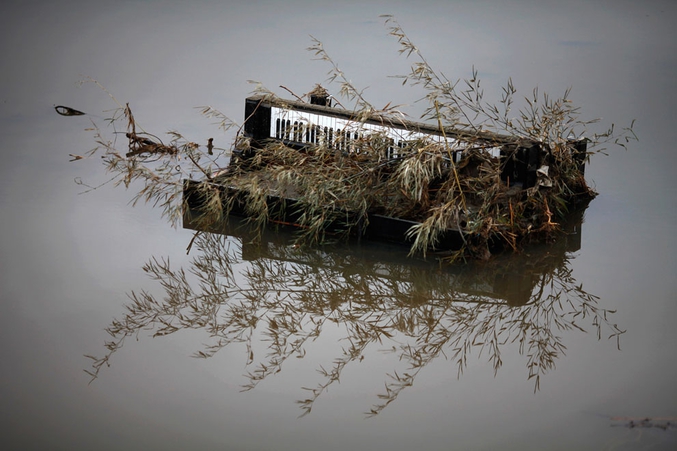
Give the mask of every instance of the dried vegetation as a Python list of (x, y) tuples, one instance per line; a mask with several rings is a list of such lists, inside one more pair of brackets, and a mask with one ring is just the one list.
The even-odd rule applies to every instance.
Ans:
[[(168, 144), (138, 129), (128, 105), (118, 107), (127, 122), (128, 151), (122, 154), (97, 131), (99, 147), (105, 149), (104, 160), (118, 184), (143, 183), (134, 200), (145, 200), (161, 206), (165, 215), (176, 225), (182, 216), (181, 183), (184, 178), (202, 178), (204, 182), (199, 188), (205, 200), (200, 215), (205, 225), (226, 218), (234, 201), (229, 191), (218, 190), (212, 182), (216, 180), (245, 194), (252, 224), (262, 230), (270, 216), (269, 195), (292, 196), (301, 211), (299, 241), (311, 244), (326, 241), (328, 228), (332, 227), (332, 239), (361, 232), (371, 212), (419, 222), (408, 231), (412, 253), (433, 251), (441, 235), (448, 229), (460, 231), (465, 245), (446, 259), (487, 258), (497, 249), (520, 249), (526, 241), (553, 239), (558, 233), (560, 219), (579, 203), (587, 203), (596, 193), (586, 184), (581, 164), (609, 143), (623, 145), (635, 137), (630, 126), (617, 135), (613, 129), (586, 137), (591, 121), (581, 121), (569, 98), (569, 91), (556, 100), (535, 90), (523, 100), (526, 106), (514, 112), (515, 89), (510, 79), (498, 104), (485, 103), (476, 70), (470, 78), (453, 82), (434, 70), (392, 17), (384, 16), (390, 34), (398, 40), (400, 52), (415, 59), (410, 72), (401, 76), (403, 83), (422, 87), (429, 106), (421, 119), (457, 136), (453, 148), (445, 141), (441, 143), (423, 138), (409, 144), (394, 157), (389, 156), (388, 140), (377, 132), (365, 137), (348, 150), (340, 150), (327, 139), (298, 151), (275, 142), (257, 149), (252, 159), (238, 163), (236, 157), (226, 171), (230, 150), (214, 149), (212, 139), (205, 145), (187, 141), (176, 131)], [(394, 105), (379, 110), (370, 104), (325, 51), (320, 41), (315, 40), (309, 49), (316, 58), (330, 63), (329, 82), (339, 84), (339, 96), (352, 107), (356, 123), (375, 117), (385, 123), (401, 120), (402, 112)], [(543, 155), (534, 187), (512, 183), (508, 164), (521, 145), (537, 146)], [(209, 106), (200, 108), (205, 116), (217, 119), (221, 129), (230, 130), (238, 125)], [(239, 131), (231, 148), (239, 154), (248, 151), (250, 143)], [(270, 91), (258, 85), (255, 92), (278, 103), (284, 102)], [(587, 153), (577, 154), (576, 141), (587, 139)], [(489, 150), (499, 144), (505, 157), (501, 158)], [(452, 158), (460, 150), (460, 160)]]
[[(183, 181), (199, 179), (203, 204), (192, 218), (202, 230), (226, 220), (239, 195), (245, 197), (249, 223), (260, 237), (270, 218), (269, 195), (295, 198), (299, 207), (299, 243), (326, 243), (360, 231), (371, 212), (418, 221), (409, 231), (412, 253), (430, 253), (446, 229), (461, 230), (464, 242), (460, 250), (440, 257), (449, 261), (487, 259), (495, 248), (521, 249), (525, 242), (557, 237), (560, 221), (579, 200), (584, 203), (596, 195), (586, 182), (572, 144), (587, 135), (588, 145), (585, 160), (608, 144), (624, 145), (635, 137), (631, 128), (588, 135), (592, 121), (581, 121), (566, 92), (558, 100), (533, 91), (521, 109), (513, 110), (516, 92), (511, 80), (503, 89), (503, 98), (495, 105), (485, 102), (476, 70), (469, 79), (453, 82), (434, 70), (392, 17), (383, 17), (391, 35), (397, 39), (402, 54), (416, 59), (408, 74), (401, 76), (403, 83), (422, 87), (429, 106), (421, 119), (462, 136), (459, 149), (424, 139), (409, 144), (395, 159), (388, 156), (388, 140), (376, 133), (362, 140), (356, 150), (345, 152), (322, 143), (299, 150), (276, 143), (256, 149), (252, 158), (240, 160), (229, 166), (233, 150), (246, 153), (252, 143), (242, 135), (240, 126), (209, 105), (199, 109), (225, 131), (238, 130), (230, 148), (215, 148), (212, 138), (200, 145), (173, 131), (167, 143), (140, 128), (128, 105), (119, 104), (109, 121), (115, 132), (111, 140), (93, 123), (97, 147), (84, 156), (73, 155), (73, 160), (84, 160), (99, 152), (112, 178), (106, 182), (137, 190), (133, 202), (144, 201), (158, 206), (174, 226), (184, 220)], [(502, 348), (517, 345), (535, 389), (566, 348), (560, 333), (590, 324), (598, 332), (617, 338), (624, 332), (606, 318), (609, 313), (573, 279), (566, 259), (537, 274), (527, 300), (519, 306), (459, 290), (447, 284), (428, 284), (429, 268), (414, 277), (392, 265), (379, 272), (360, 268), (359, 260), (331, 261), (338, 254), (322, 254), (323, 264), (299, 261), (299, 256), (254, 260), (240, 274), (234, 271), (239, 261), (235, 242), (218, 235), (196, 233), (189, 246), (198, 250), (189, 270), (171, 268), (168, 259), (153, 259), (143, 268), (165, 291), (161, 298), (145, 291), (131, 293), (127, 313), (108, 327), (107, 355), (94, 357), (91, 378), (95, 378), (126, 339), (148, 329), (157, 337), (188, 329), (203, 329), (213, 341), (195, 357), (209, 357), (234, 342), (246, 346), (248, 390), (282, 369), (292, 357), (304, 358), (306, 346), (318, 337), (326, 324), (341, 324), (345, 332), (342, 351), (327, 369), (320, 368), (321, 380), (299, 403), (303, 415), (310, 412), (317, 398), (339, 379), (346, 365), (361, 363), (367, 348), (387, 343), (406, 368), (389, 376), (378, 402), (366, 414), (377, 415), (415, 381), (417, 373), (441, 355), (456, 361), (459, 376), (465, 369), (472, 351), (488, 358), (496, 372), (502, 365)], [(501, 176), (507, 171), (500, 158), (491, 153), (487, 132), (503, 134), (515, 143), (504, 150), (516, 150), (520, 143), (535, 143), (547, 152), (547, 170), (533, 187), (518, 186)], [(374, 108), (348, 79), (316, 39), (308, 50), (330, 65), (329, 82), (339, 84), (338, 96), (350, 106), (357, 122), (376, 117), (387, 123), (402, 118), (398, 107)], [(127, 149), (118, 152), (117, 127), (124, 120)], [(257, 336), (268, 344), (263, 358), (253, 352)], [(281, 103), (275, 94), (258, 85), (255, 92)], [(282, 254), (302, 251), (286, 244), (275, 249)], [(451, 153), (461, 150), (461, 159), (455, 160)], [(536, 260), (534, 266), (549, 266)]]

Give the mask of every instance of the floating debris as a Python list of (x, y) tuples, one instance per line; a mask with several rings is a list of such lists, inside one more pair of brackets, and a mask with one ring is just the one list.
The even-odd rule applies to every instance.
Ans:
[[(401, 46), (401, 53), (418, 58), (402, 81), (425, 89), (428, 106), (417, 123), (409, 120), (392, 101), (380, 109), (369, 103), (314, 38), (309, 51), (332, 66), (327, 80), (341, 84), (336, 95), (346, 102), (347, 108), (319, 84), (303, 97), (292, 93), (297, 100), (284, 100), (260, 85), (245, 102), (244, 124), (234, 121), (210, 106), (200, 107), (204, 116), (217, 119), (220, 130), (238, 130), (229, 149), (215, 148), (211, 138), (202, 146), (172, 130), (168, 144), (137, 127), (129, 105), (120, 103), (110, 122), (127, 120), (128, 152), (117, 152), (115, 139), (104, 139), (96, 127), (97, 147), (105, 149), (104, 163), (117, 181), (127, 187), (136, 179), (143, 184), (134, 199), (158, 204), (174, 226), (181, 221), (185, 210), (197, 210), (205, 228), (212, 221), (224, 221), (232, 214), (244, 215), (259, 232), (269, 224), (297, 226), (297, 244), (315, 244), (348, 239), (384, 239), (408, 244), (410, 254), (433, 254), (444, 262), (486, 260), (502, 252), (519, 252), (530, 242), (552, 242), (562, 233), (560, 222), (597, 195), (586, 182), (584, 170), (589, 157), (609, 144), (621, 146), (636, 138), (631, 126), (615, 133), (613, 126), (598, 134), (587, 128), (598, 120), (582, 120), (566, 89), (561, 98), (539, 93), (538, 89), (519, 100), (510, 78), (498, 103), (485, 102), (476, 69), (468, 79), (455, 82), (433, 69), (391, 16), (384, 16), (386, 24)], [(61, 115), (78, 115), (77, 110), (57, 106)]]
[[(517, 250), (524, 241), (549, 241), (560, 231), (559, 222), (581, 204), (586, 204), (597, 194), (585, 183), (584, 172), (588, 140), (560, 139), (553, 143), (542, 143), (533, 138), (434, 126), (381, 114), (357, 115), (350, 111), (321, 104), (282, 99), (269, 95), (248, 97), (245, 102), (244, 138), (235, 149), (227, 170), (207, 179), (208, 186), (194, 180), (186, 182), (185, 201), (191, 209), (222, 207), (226, 216), (232, 214), (248, 217), (261, 228), (270, 223), (297, 226), (301, 240), (317, 242), (349, 236), (408, 244), (412, 253), (458, 251), (447, 254), (447, 259), (466, 257), (485, 259), (507, 248)], [(207, 218), (215, 217), (214, 212), (202, 211)]]
[(677, 429), (677, 417), (611, 417), (612, 427), (623, 427), (631, 429), (638, 428), (644, 428), (648, 429), (652, 428), (664, 430), (673, 429)]
[(58, 114), (64, 116), (78, 116), (85, 115), (85, 113), (81, 111), (68, 107), (60, 105), (56, 106), (53, 106)]

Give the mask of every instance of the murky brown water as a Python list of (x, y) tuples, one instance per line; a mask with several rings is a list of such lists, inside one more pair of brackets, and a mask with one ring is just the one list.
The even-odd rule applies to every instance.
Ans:
[[(675, 282), (675, 154), (672, 141), (677, 9), (667, 2), (560, 5), (457, 2), (449, 6), (423, 1), (344, 6), (316, 3), (223, 5), (197, 2), (187, 6), (156, 4), (41, 6), (2, 4), (5, 87), (0, 97), (0, 145), (2, 149), (0, 263), (2, 373), (0, 419), (2, 449), (561, 449), (672, 449), (677, 444), (675, 373), (677, 286)], [(310, 33), (322, 41), (344, 71), (377, 104), (414, 101), (418, 93), (385, 76), (404, 72), (409, 66), (377, 17), (393, 13), (432, 63), (452, 78), (466, 76), (475, 63), (489, 96), (511, 75), (519, 91), (527, 95), (535, 85), (556, 95), (573, 85), (572, 97), (587, 118), (601, 116), (622, 126), (636, 118), (640, 142), (592, 160), (586, 175), (601, 194), (590, 205), (578, 233), (555, 246), (530, 249), (525, 255), (500, 259), (494, 265), (444, 269), (406, 257), (400, 248), (367, 244), (305, 251), (289, 245), (285, 234), (271, 234), (257, 247), (237, 233), (207, 236), (186, 256), (191, 230), (171, 229), (151, 207), (129, 207), (129, 193), (107, 186), (82, 195), (75, 176), (95, 185), (106, 180), (98, 160), (68, 162), (70, 153), (82, 154), (93, 146), (88, 117), (57, 117), (51, 106), (64, 104), (101, 117), (115, 104), (93, 85), (75, 86), (83, 74), (97, 78), (122, 102), (130, 102), (142, 127), (154, 133), (176, 128), (199, 143), (210, 137), (225, 147), (229, 141), (192, 107), (209, 104), (239, 120), (251, 79), (304, 92), (323, 79), (328, 68), (305, 53)], [(147, 291), (157, 301), (122, 323), (131, 332), (90, 385), (91, 356), (106, 356), (107, 326), (128, 314), (129, 294)], [(181, 294), (150, 279), (141, 267), (153, 257), (169, 259), (172, 270), (193, 269)], [(149, 322), (147, 314), (178, 327)], [(204, 268), (219, 268), (211, 279)], [(190, 357), (215, 351), (208, 359)]]

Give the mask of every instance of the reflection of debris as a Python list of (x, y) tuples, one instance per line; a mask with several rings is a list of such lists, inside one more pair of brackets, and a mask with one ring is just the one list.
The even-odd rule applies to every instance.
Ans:
[(648, 417), (611, 417), (612, 423), (611, 427), (625, 427), (630, 429), (637, 428), (655, 428), (664, 430), (671, 429), (677, 429), (677, 417), (658, 417), (654, 418)]
[[(555, 248), (530, 249), (529, 255), (506, 254), (490, 264), (459, 265), (443, 268), (421, 259), (399, 259), (399, 247), (370, 246), (366, 241), (358, 246), (299, 247), (291, 245), (293, 233), (265, 229), (255, 243), (258, 231), (245, 220), (225, 223), (220, 235), (199, 227), (199, 218), (188, 211), (184, 225), (199, 231), (189, 245), (198, 252), (187, 268), (170, 268), (168, 259), (151, 258), (143, 270), (163, 288), (161, 296), (131, 293), (128, 314), (112, 321), (107, 330), (112, 338), (103, 357), (94, 357), (90, 375), (94, 380), (128, 337), (142, 335), (162, 336), (184, 330), (200, 331), (211, 339), (193, 356), (206, 359), (246, 336), (246, 382), (241, 389), (249, 390), (283, 370), (289, 360), (312, 353), (311, 343), (339, 340), (347, 345), (328, 368), (318, 367), (322, 379), (297, 401), (303, 415), (310, 412), (315, 401), (366, 355), (391, 348), (404, 370), (385, 374), (385, 392), (378, 393), (376, 403), (366, 412), (368, 416), (376, 415), (397, 399), (401, 392), (414, 384), (417, 375), (431, 362), (441, 357), (457, 363), (457, 377), (461, 377), (472, 355), (486, 355), (496, 374), (505, 359), (504, 347), (517, 342), (527, 370), (526, 379), (534, 382), (534, 392), (539, 389), (540, 380), (550, 374), (566, 348), (564, 331), (584, 330), (584, 323), (592, 323), (598, 337), (609, 334), (617, 338), (624, 332), (610, 321), (611, 312), (600, 308), (595, 295), (586, 292), (572, 276), (567, 250), (581, 246), (577, 238), (570, 244), (566, 235), (560, 254)], [(325, 329), (338, 317), (344, 325), (340, 337)], [(251, 350), (268, 348), (254, 357)], [(528, 276), (514, 280), (521, 270)]]
[(57, 113), (63, 116), (75, 116), (84, 115), (85, 113), (66, 106), (59, 105), (54, 107)]

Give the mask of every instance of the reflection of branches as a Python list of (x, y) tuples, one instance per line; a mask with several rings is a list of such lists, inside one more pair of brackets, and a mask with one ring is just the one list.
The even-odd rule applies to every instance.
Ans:
[[(315, 401), (335, 382), (350, 363), (361, 360), (371, 345), (391, 349), (407, 366), (406, 371), (389, 374), (379, 402), (367, 414), (376, 415), (397, 398), (401, 391), (412, 384), (418, 373), (432, 361), (442, 355), (456, 362), (459, 378), (473, 353), (487, 356), (496, 373), (502, 365), (502, 347), (516, 343), (521, 355), (526, 355), (529, 380), (534, 379), (534, 391), (538, 390), (541, 377), (554, 368), (556, 360), (566, 349), (561, 333), (591, 324), (600, 338), (605, 328), (617, 339), (624, 332), (606, 318), (610, 312), (597, 306), (598, 298), (584, 291), (573, 279), (566, 256), (552, 262), (552, 254), (541, 258), (531, 256), (528, 264), (541, 270), (530, 275), (529, 297), (519, 302), (506, 302), (490, 283), (510, 264), (503, 262), (494, 270), (432, 271), (429, 266), (418, 267), (371, 261), (348, 254), (305, 251), (283, 243), (261, 242), (256, 259), (245, 262), (237, 254), (249, 255), (253, 250), (224, 235), (200, 233), (193, 243), (198, 250), (189, 270), (172, 268), (168, 259), (151, 259), (143, 268), (151, 278), (159, 282), (165, 293), (162, 300), (145, 291), (131, 293), (127, 312), (122, 319), (113, 321), (106, 331), (114, 338), (106, 344), (107, 354), (102, 358), (93, 357), (93, 371), (87, 371), (94, 378), (128, 337), (146, 329), (154, 331), (153, 336), (167, 335), (183, 329), (202, 329), (211, 336), (211, 343), (195, 353), (195, 357), (208, 358), (230, 343), (244, 343), (247, 349), (248, 381), (242, 388), (248, 391), (270, 376), (279, 372), (290, 357), (304, 358), (308, 344), (320, 336), (325, 325), (334, 324), (343, 326), (345, 346), (329, 368), (319, 367), (322, 379), (299, 404), (304, 415), (310, 412)], [(257, 337), (268, 346), (266, 357), (255, 359), (253, 348)], [(522, 261), (522, 272), (532, 271)]]
[[(495, 372), (502, 366), (501, 347), (509, 343), (519, 343), (519, 354), (527, 356), (528, 379), (535, 379), (534, 392), (539, 389), (541, 377), (554, 368), (556, 359), (565, 352), (566, 348), (559, 333), (574, 329), (585, 331), (579, 323), (588, 316), (600, 339), (603, 326), (608, 328), (620, 347), (619, 338), (624, 331), (608, 321), (607, 314), (614, 312), (597, 307), (597, 297), (584, 291), (571, 276), (571, 271), (565, 264), (544, 275), (527, 305), (511, 308), (504, 304), (479, 303), (468, 305), (448, 305), (437, 313), (427, 309), (418, 309), (415, 314), (423, 314), (424, 318), (417, 323), (422, 326), (411, 335), (415, 344), (408, 342), (400, 346), (400, 358), (408, 361), (409, 367), (404, 375), (393, 374), (386, 386), (386, 393), (379, 396), (386, 401), (372, 409), (369, 414), (377, 414), (398, 396), (400, 391), (411, 384), (419, 371), (447, 349), (452, 349), (451, 359), (457, 362), (459, 377), (467, 365), (473, 347), (480, 355), (487, 353)], [(426, 327), (432, 317), (435, 321), (434, 327)]]

